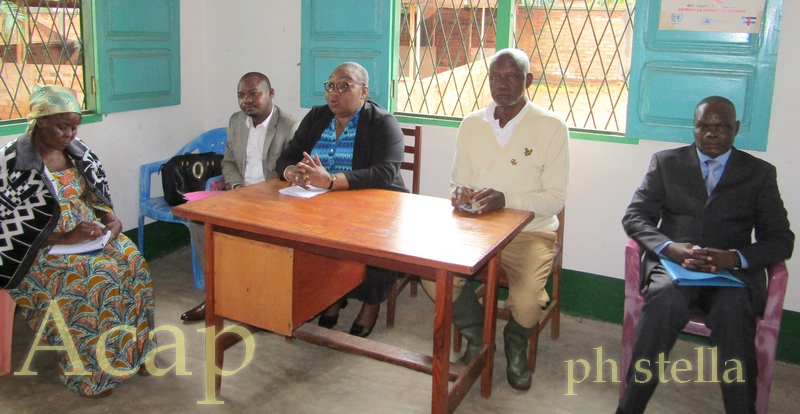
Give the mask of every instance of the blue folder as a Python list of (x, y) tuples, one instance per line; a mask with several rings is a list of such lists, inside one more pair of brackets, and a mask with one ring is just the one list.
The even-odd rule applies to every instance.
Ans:
[(727, 270), (720, 270), (714, 273), (710, 273), (690, 270), (666, 258), (659, 258), (667, 273), (675, 284), (681, 286), (711, 286), (734, 287), (743, 287), (744, 283), (735, 277)]

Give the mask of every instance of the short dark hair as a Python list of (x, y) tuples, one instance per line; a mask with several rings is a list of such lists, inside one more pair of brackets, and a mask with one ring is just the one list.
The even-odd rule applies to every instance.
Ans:
[(248, 72), (241, 77), (239, 83), (241, 83), (244, 79), (252, 77), (254, 77), (260, 80), (261, 81), (266, 83), (267, 89), (267, 90), (271, 89), (271, 83), (268, 77), (262, 73), (258, 72)]
[(734, 104), (728, 99), (724, 97), (720, 96), (710, 96), (705, 98), (698, 103), (695, 108), (695, 119), (697, 116), (697, 110), (702, 106), (708, 104), (720, 104), (728, 107), (732, 112), (735, 120), (736, 118), (736, 109)]

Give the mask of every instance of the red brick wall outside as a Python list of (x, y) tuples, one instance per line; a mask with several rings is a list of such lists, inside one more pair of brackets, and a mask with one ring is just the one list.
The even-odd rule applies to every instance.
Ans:
[(524, 35), (518, 40), (518, 47), (528, 53), (531, 58), (531, 70), (536, 81), (541, 78), (551, 85), (559, 84), (563, 77), (567, 83), (574, 84), (584, 80), (591, 84), (599, 84), (606, 78), (610, 84), (622, 84), (629, 67), (629, 58), (632, 29), (628, 26), (625, 40), (618, 46), (623, 54), (622, 61), (617, 51), (617, 44), (622, 36), (628, 22), (628, 14), (624, 9), (610, 14), (604, 10), (589, 11), (571, 9), (568, 15), (564, 10), (553, 9), (548, 17), (547, 10), (538, 8), (530, 9), (520, 8), (517, 12), (517, 30)]
[[(480, 26), (483, 9), (463, 9), (459, 10), (457, 19), (455, 9), (443, 9), (441, 13), (442, 17), (440, 24), (434, 28), (433, 45), (437, 50), (438, 74), (456, 67), (464, 65), (473, 60), (472, 55), (472, 50), (481, 47)], [(495, 49), (496, 33), (493, 23), (496, 16), (496, 10), (490, 9), (486, 13), (483, 48)], [(427, 27), (432, 27), (435, 17), (431, 17), (426, 22)], [(469, 49), (465, 51), (464, 47), (468, 41)], [(456, 20), (460, 26), (455, 28)]]
[[(0, 91), (0, 120), (18, 119), (26, 117), (29, 111), (28, 98), (34, 83), (46, 84), (50, 85), (57, 84), (70, 88), (76, 93), (79, 102), (83, 102), (84, 98), (82, 91), (84, 82), (82, 65), (76, 66), (75, 72), (70, 65), (60, 66), (46, 65), (42, 71), (40, 77), (33, 65), (26, 65), (23, 74), (24, 81), (20, 80), (19, 72), (11, 66), (7, 61), (1, 75), (5, 84)], [(16, 100), (17, 108), (12, 108), (12, 99), (5, 87), (20, 89)], [(56, 73), (58, 68), (63, 68), (60, 74)]]
[[(474, 60), (474, 56), (481, 44), (481, 29), (480, 25), (484, 9), (463, 8), (458, 10), (451, 8), (442, 8), (439, 12), (441, 19), (436, 13), (424, 21), (424, 26), (427, 30), (427, 40), (433, 48), (434, 53), (433, 58), (439, 73), (464, 65)], [(484, 30), (483, 49), (495, 49), (496, 34), (494, 23), (496, 19), (496, 9), (485, 9), (486, 13), (485, 18), (486, 27)], [(400, 38), (400, 46), (410, 46), (410, 37), (407, 26), (402, 28)], [(420, 39), (422, 46), (426, 46), (426, 35), (422, 32)], [(464, 46), (469, 43), (469, 49), (465, 51)]]
[[(606, 77), (611, 84), (623, 84), (629, 65), (631, 28), (628, 24), (628, 14), (624, 9), (609, 14), (605, 9), (593, 11), (570, 9), (570, 13), (553, 7), (549, 19), (545, 8), (531, 8), (530, 13), (526, 7), (520, 7), (517, 11), (517, 26), (518, 46), (531, 57), (531, 69), (537, 82), (544, 72), (543, 79), (553, 86), (560, 83), (563, 75), (566, 82), (572, 84), (584, 81), (591, 84), (600, 84)], [(469, 57), (463, 50), (464, 44), (469, 40), (472, 55), (480, 45), (480, 23), (482, 9), (462, 9), (458, 10), (458, 20), (455, 9), (444, 8), (440, 10), (441, 19), (435, 14), (424, 21), (433, 48), (437, 74), (466, 64)], [(496, 41), (496, 9), (486, 9), (486, 26), (483, 49), (494, 50)], [(400, 46), (410, 46), (410, 38), (407, 26), (401, 29)], [(621, 59), (617, 49), (617, 44), (624, 33), (627, 39), (620, 44)], [(422, 34), (419, 40), (424, 42), (426, 36)], [(454, 27), (457, 20), (460, 30)], [(591, 19), (591, 23), (586, 22), (587, 17)], [(573, 39), (577, 39), (577, 47)]]
[[(28, 99), (34, 83), (47, 84), (58, 84), (72, 89), (77, 95), (79, 102), (84, 102), (83, 86), (84, 82), (82, 53), (77, 48), (78, 43), (74, 40), (75, 31), (80, 29), (79, 15), (71, 16), (73, 20), (68, 38), (66, 51), (56, 40), (57, 32), (42, 29), (52, 27), (58, 30), (62, 22), (55, 23), (50, 15), (44, 13), (36, 15), (36, 29), (32, 30), (31, 53), (25, 53), (24, 62), (15, 63), (19, 57), (17, 50), (18, 35), (14, 35), (11, 40), (13, 44), (0, 46), (3, 52), (0, 88), (0, 120), (4, 120), (25, 118), (29, 111)], [(73, 68), (69, 61), (78, 62)], [(48, 48), (43, 47), (45, 42), (50, 43)], [(48, 35), (48, 39), (42, 39), (42, 35)]]

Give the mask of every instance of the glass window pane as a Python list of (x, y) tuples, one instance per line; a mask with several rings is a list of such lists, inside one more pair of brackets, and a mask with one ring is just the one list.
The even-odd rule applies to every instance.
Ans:
[[(517, 46), (530, 56), (534, 82), (528, 92), (530, 98), (539, 105), (559, 113), (571, 127), (624, 133), (626, 117), (634, 6), (636, 0), (516, 0), (516, 18), (509, 23)], [(487, 64), (495, 52), (498, 0), (403, 0), (399, 54), (399, 83), (396, 111), (423, 114), (456, 116), (460, 117), (485, 106), (492, 100), (487, 80)]]
[(487, 80), (487, 60), (494, 52), (496, 35), (495, 31), (497, 11), (496, 1), (440, 0), (405, 0), (400, 22), (401, 28), (399, 55), (399, 89), (397, 111), (436, 115), (463, 116), (486, 105), (491, 100)]
[(626, 118), (634, 4), (635, 0), (522, 0), (518, 2), (515, 37), (518, 47), (529, 54), (534, 81), (528, 92), (530, 98), (539, 105), (552, 110), (563, 116), (571, 127), (618, 132), (624, 132)]
[(72, 89), (85, 107), (83, 68), (83, 47), (80, 16), (81, 0), (0, 0), (0, 18), (2, 22), (2, 29), (0, 33), (0, 53), (2, 57), (0, 64), (0, 121), (25, 118), (29, 111), (28, 99), (34, 83), (47, 84), (58, 84)]

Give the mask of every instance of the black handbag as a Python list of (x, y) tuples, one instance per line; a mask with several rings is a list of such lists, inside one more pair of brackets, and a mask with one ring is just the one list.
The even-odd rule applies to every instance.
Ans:
[(224, 156), (213, 152), (205, 153), (189, 153), (175, 156), (162, 165), (161, 169), (163, 192), (167, 203), (171, 206), (175, 206), (188, 202), (182, 195), (191, 192), (205, 190), (206, 183), (211, 177), (221, 175), (221, 163)]

